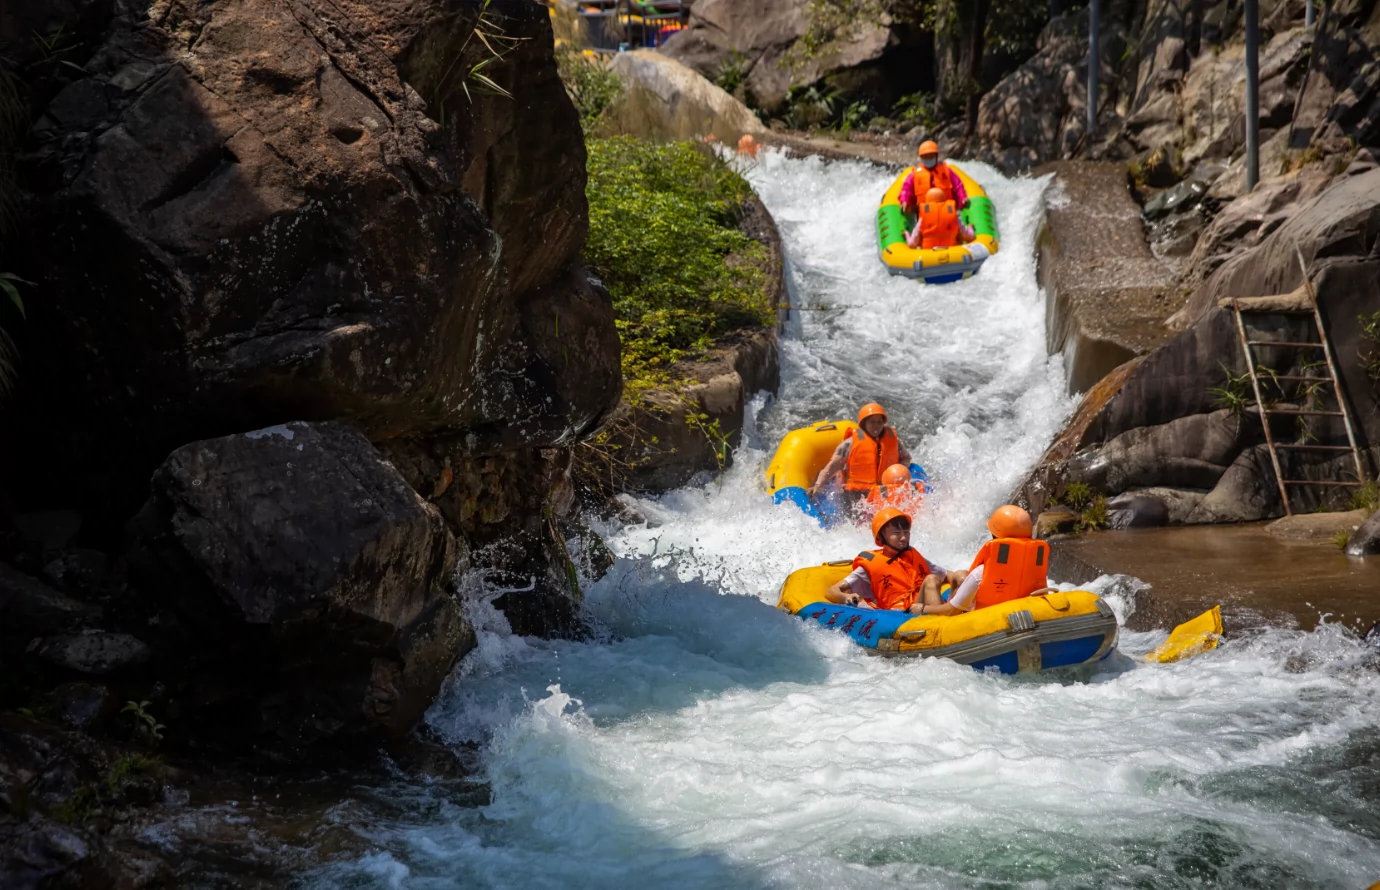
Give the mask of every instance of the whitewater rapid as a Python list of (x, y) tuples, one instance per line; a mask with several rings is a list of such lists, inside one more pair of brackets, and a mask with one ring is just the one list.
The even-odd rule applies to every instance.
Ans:
[[(912, 538), (927, 557), (961, 569), (985, 536), (981, 524), (1043, 450), (1072, 408), (1058, 359), (1044, 354), (1044, 301), (1034, 283), (1033, 239), (1043, 182), (970, 165), (997, 204), (1003, 247), (975, 279), (940, 288), (889, 277), (875, 259), (873, 213), (891, 175), (868, 165), (766, 155), (747, 172), (781, 229), (795, 305), (782, 346), (783, 382), (777, 399), (754, 399), (735, 466), (723, 476), (636, 505), (648, 524), (604, 530), (619, 559), (610, 574), (586, 588), (586, 607), (600, 639), (581, 643), (515, 638), (479, 588), (466, 605), (480, 637), (427, 718), (452, 744), (478, 745), (492, 803), (477, 808), (415, 783), (399, 789), (396, 816), (357, 829), (375, 852), (306, 877), (311, 887), (470, 888), (992, 888), (1365, 887), (1380, 878), (1380, 681), (1375, 654), (1342, 629), (1257, 629), (1181, 665), (1150, 666), (1133, 661), (1164, 635), (1122, 632), (1123, 656), (1079, 673), (1026, 677), (981, 674), (948, 661), (880, 659), (773, 608), (779, 582), (792, 568), (854, 554), (870, 543), (859, 529), (822, 530), (790, 507), (772, 507), (761, 491), (761, 470), (781, 432), (821, 418), (850, 416), (863, 401), (879, 400), (935, 486)], [(1132, 607), (1134, 579), (1106, 578), (1093, 585), (1124, 615)]]

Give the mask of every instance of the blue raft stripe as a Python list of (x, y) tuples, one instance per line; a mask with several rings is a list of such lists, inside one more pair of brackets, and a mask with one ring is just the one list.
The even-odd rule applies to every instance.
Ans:
[(799, 611), (799, 616), (806, 621), (814, 621), (823, 627), (846, 634), (861, 646), (875, 649), (878, 640), (892, 638), (898, 628), (914, 617), (908, 613), (885, 610), (865, 609), (822, 602), (809, 605)]
[(797, 486), (779, 488), (773, 495), (773, 503), (778, 504), (790, 502), (806, 514), (822, 524), (824, 521), (818, 510), (809, 498), (805, 489)]
[(1041, 644), (1041, 661), (1043, 669), (1047, 669), (1084, 664), (1093, 659), (1104, 640), (1104, 635), (1099, 635), (1065, 641), (1061, 641)]
[(971, 667), (976, 670), (983, 671), (990, 667), (995, 667), (1003, 674), (1015, 674), (1019, 672), (1019, 664), (1016, 652), (1012, 651), (994, 657), (971, 663)]

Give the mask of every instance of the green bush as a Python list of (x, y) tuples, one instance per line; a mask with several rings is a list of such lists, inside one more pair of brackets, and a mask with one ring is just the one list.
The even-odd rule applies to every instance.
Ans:
[(709, 346), (713, 338), (730, 330), (771, 324), (775, 311), (766, 297), (765, 248), (736, 228), (743, 205), (753, 192), (745, 180), (720, 159), (695, 143), (651, 144), (627, 136), (588, 140), (588, 193), (590, 225), (584, 260), (611, 292), (623, 349), (623, 370), (630, 396), (647, 387), (671, 385), (666, 369), (675, 362)]

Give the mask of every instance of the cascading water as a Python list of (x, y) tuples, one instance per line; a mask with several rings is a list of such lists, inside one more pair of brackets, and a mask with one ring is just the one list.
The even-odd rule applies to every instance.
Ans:
[[(935, 484), (913, 538), (927, 557), (962, 569), (984, 536), (982, 521), (1033, 462), (1071, 409), (1058, 362), (1044, 355), (1043, 301), (1033, 282), (1032, 239), (1042, 184), (974, 166), (998, 205), (1004, 248), (970, 281), (936, 288), (888, 277), (874, 258), (872, 215), (889, 175), (865, 165), (789, 159), (770, 152), (748, 174), (781, 227), (796, 305), (783, 350), (783, 384), (777, 401), (753, 403), (745, 447), (725, 477), (638, 505), (652, 523), (608, 533), (622, 559), (587, 591), (588, 610), (606, 638), (586, 644), (513, 638), (501, 616), (480, 599), (469, 606), (481, 639), (431, 713), (429, 721), (448, 740), (481, 744), (491, 805), (459, 805), (422, 786), (398, 791), (400, 817), (361, 829), (377, 852), (308, 877), (308, 885), (365, 887), (990, 888), (1364, 887), (1380, 877), (1380, 677), (1373, 652), (1336, 627), (1256, 630), (1185, 664), (1148, 667), (1123, 657), (1077, 675), (989, 676), (943, 660), (883, 660), (772, 608), (779, 582), (796, 567), (851, 555), (870, 543), (860, 529), (822, 530), (790, 507), (772, 507), (759, 488), (762, 466), (782, 432), (820, 418), (850, 416), (863, 401), (880, 400)], [(1127, 579), (1101, 579), (1094, 587), (1125, 611)], [(1123, 633), (1122, 651), (1145, 652), (1163, 635)]]

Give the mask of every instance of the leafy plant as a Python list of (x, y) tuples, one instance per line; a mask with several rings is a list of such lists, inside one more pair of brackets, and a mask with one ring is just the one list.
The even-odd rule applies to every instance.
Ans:
[(1076, 512), (1081, 512), (1091, 503), (1093, 496), (1090, 486), (1082, 482), (1072, 482), (1065, 488), (1063, 499), (1066, 504)]
[(1333, 544), (1340, 549), (1344, 549), (1350, 540), (1351, 533), (1347, 531), (1338, 531), (1331, 540)]
[(628, 137), (588, 140), (590, 230), (584, 257), (613, 296), (616, 323), (623, 343), (623, 370), (630, 396), (647, 387), (666, 385), (665, 369), (691, 352), (706, 348), (714, 337), (729, 330), (772, 324), (775, 313), (766, 296), (765, 249), (736, 228), (740, 211), (752, 191), (744, 179), (716, 155), (691, 143), (655, 145)]
[(786, 111), (782, 118), (786, 125), (796, 130), (809, 130), (824, 126), (834, 119), (844, 95), (837, 89), (821, 89), (815, 86), (805, 88), (793, 87), (786, 93)]
[(855, 101), (846, 106), (833, 126), (845, 140), (853, 129), (864, 126), (871, 117), (871, 110), (869, 104), (864, 101)]
[(1357, 318), (1361, 331), (1362, 336), (1369, 344), (1365, 351), (1358, 356), (1362, 365), (1373, 385), (1380, 387), (1380, 311), (1368, 314), (1360, 314)]
[(744, 85), (751, 68), (748, 58), (735, 49), (731, 49), (729, 55), (719, 67), (714, 76), (713, 82), (726, 92), (734, 95)]
[(1076, 532), (1082, 532), (1107, 528), (1110, 523), (1106, 496), (1098, 495), (1080, 511), (1079, 518), (1074, 527)]
[(1366, 479), (1353, 492), (1350, 500), (1349, 509), (1354, 510), (1365, 510), (1372, 513), (1380, 509), (1380, 487), (1374, 479)]
[(1209, 388), (1209, 392), (1214, 395), (1214, 405), (1219, 408), (1227, 409), (1234, 415), (1240, 416), (1251, 403), (1248, 397), (1250, 373), (1235, 374), (1225, 364), (1218, 362), (1225, 375), (1225, 386)]
[(902, 125), (910, 127), (919, 126), (927, 132), (931, 132), (938, 128), (940, 122), (933, 92), (918, 92), (904, 96), (895, 103), (891, 113), (892, 117)]
[(622, 79), (599, 59), (588, 55), (574, 46), (566, 44), (557, 47), (556, 56), (558, 71), (567, 93), (579, 113), (583, 129), (589, 133), (608, 107), (622, 94), (624, 87)]
[(134, 721), (135, 732), (151, 745), (155, 745), (163, 739), (162, 730), (167, 727), (160, 723), (156, 719), (147, 709), (152, 702), (145, 700), (140, 702), (128, 701), (122, 709), (120, 713), (131, 713)]
[[(448, 103), (457, 95), (457, 90), (463, 93), (467, 103), (473, 103), (475, 95), (495, 95), (512, 99), (512, 94), (496, 82), (487, 72), (491, 65), (503, 60), (504, 56), (525, 39), (507, 35), (488, 11), (492, 0), (484, 0), (480, 13), (466, 38), (454, 53), (445, 69), (436, 80), (427, 97), (428, 105), (436, 109), (437, 120), (445, 126)], [(480, 58), (474, 58), (477, 51)]]

